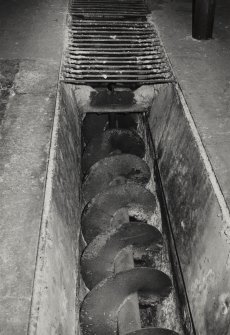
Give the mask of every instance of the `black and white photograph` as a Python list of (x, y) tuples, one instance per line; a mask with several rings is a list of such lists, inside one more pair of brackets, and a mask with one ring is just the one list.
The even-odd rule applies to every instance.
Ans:
[(230, 335), (230, 1), (226, 0), (0, 0), (0, 335)]

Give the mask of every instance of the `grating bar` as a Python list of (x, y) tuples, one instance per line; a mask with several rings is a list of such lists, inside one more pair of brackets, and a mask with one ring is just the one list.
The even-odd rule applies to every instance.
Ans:
[(93, 20), (82, 20), (78, 21), (72, 22), (73, 25), (84, 26), (90, 26), (94, 25), (99, 27), (102, 26), (114, 26), (114, 25), (118, 27), (120, 26), (123, 27), (127, 26), (132, 27), (137, 27), (146, 28), (150, 25), (149, 24), (147, 21), (143, 22), (141, 20), (141, 22), (134, 20), (125, 21), (125, 20), (120, 21), (120, 20), (107, 21), (101, 20), (103, 21)]
[[(81, 75), (69, 73), (67, 71), (67, 76), (68, 78), (79, 79), (84, 79), (84, 78), (92, 80), (97, 79), (103, 78), (113, 79), (118, 79), (123, 75), (121, 74), (107, 74), (109, 75), (103, 74), (87, 74)], [(153, 75), (149, 75), (131, 74), (126, 74), (126, 80), (131, 79), (145, 80), (150, 79), (160, 79), (164, 76), (161, 76), (161, 72), (158, 76), (158, 74)], [(167, 77), (163, 79), (167, 79)]]
[(66, 73), (72, 75), (82, 77), (88, 76), (90, 77), (94, 76), (95, 77), (109, 76), (112, 77), (118, 77), (122, 75), (126, 74), (126, 77), (134, 77), (139, 76), (137, 77), (144, 76), (149, 76), (157, 74), (159, 75), (162, 74), (166, 74), (167, 76), (167, 69), (158, 69), (153, 72), (147, 69), (138, 69), (140, 70), (126, 69), (118, 70), (114, 69), (109, 71), (103, 71), (99, 69), (95, 70), (87, 69), (82, 70), (74, 69), (70, 68), (72, 69), (66, 69)]
[(106, 38), (98, 39), (92, 39), (80, 40), (72, 38), (70, 40), (70, 44), (79, 45), (84, 45), (86, 44), (93, 45), (93, 47), (96, 47), (94, 46), (102, 43), (106, 45), (111, 45), (111, 43), (113, 47), (117, 45), (123, 44), (126, 41), (125, 46), (129, 46), (138, 45), (139, 47), (140, 43), (142, 46), (149, 45), (160, 45), (160, 41), (156, 39), (148, 39), (150, 38), (142, 39), (131, 40), (129, 39), (118, 39), (114, 37), (115, 38), (104, 39)]
[(146, 50), (142, 51), (140, 47), (140, 49), (132, 50), (132, 52), (130, 50), (126, 50), (122, 49), (118, 51), (113, 51), (112, 49), (106, 50), (108, 51), (102, 50), (76, 50), (75, 48), (69, 47), (70, 51), (71, 52), (78, 55), (82, 54), (83, 55), (115, 55), (117, 56), (119, 52), (119, 56), (122, 57), (123, 55), (127, 55), (127, 52), (132, 54), (133, 55), (153, 55), (160, 54), (159, 50)]
[[(123, 35), (124, 33), (142, 35), (152, 35), (156, 36), (156, 33), (149, 29), (145, 28), (146, 29), (142, 29), (139, 27), (133, 27), (125, 26), (121, 27), (117, 26), (116, 27), (107, 25), (102, 26), (98, 27), (99, 26), (88, 25), (90, 26), (73, 26), (69, 35), (75, 34), (88, 33), (89, 31), (93, 34), (98, 34), (105, 33), (109, 35), (111, 34), (111, 29), (113, 33), (117, 33), (119, 35)], [(94, 28), (92, 31), (92, 27)]]
[[(72, 17), (76, 16), (76, 19), (85, 19), (89, 18), (93, 16), (95, 19), (104, 18), (108, 20), (115, 19), (113, 18), (118, 18), (122, 20), (123, 19), (130, 16), (131, 17), (136, 16), (132, 14), (125, 14), (119, 13), (121, 14), (110, 13), (106, 13), (106, 15), (104, 11), (104, 13), (80, 13), (72, 14)], [(142, 15), (138, 14), (137, 13), (136, 17), (141, 17), (145, 18), (145, 14)]]
[(90, 9), (92, 10), (88, 13), (84, 13), (86, 12), (82, 10), (72, 11), (71, 10), (71, 14), (74, 16), (86, 15), (87, 17), (91, 15), (102, 15), (104, 16), (109, 15), (121, 17), (122, 16), (146, 16), (146, 13), (138, 10), (139, 11), (129, 11), (128, 14), (126, 10), (122, 11), (121, 9), (119, 10), (114, 9), (114, 10), (96, 10)]
[(161, 53), (156, 53), (153, 55), (145, 55), (138, 57), (130, 55), (128, 55), (120, 57), (113, 57), (113, 56), (108, 59), (108, 57), (102, 56), (97, 57), (89, 56), (83, 56), (78, 54), (74, 55), (76, 54), (69, 52), (71, 53), (67, 53), (68, 56), (81, 62), (82, 61), (96, 61), (106, 63), (111, 63), (115, 62), (122, 63), (130, 62), (135, 63), (136, 60), (137, 62), (137, 64), (141, 64), (141, 62), (152, 60), (160, 60), (163, 62), (164, 57), (163, 57)]
[[(71, 41), (85, 43), (89, 42), (92, 43), (104, 41), (105, 42), (111, 43), (111, 42), (115, 43), (126, 42), (130, 42), (130, 38), (132, 41), (133, 39), (132, 44), (133, 42), (137, 44), (142, 43), (153, 43), (153, 38), (156, 36), (152, 35), (140, 36), (137, 35), (135, 38), (135, 35), (131, 36), (124, 35), (122, 36), (113, 35), (105, 36), (100, 36), (99, 34), (90, 36), (86, 35), (84, 36), (80, 36), (76, 34), (77, 35), (72, 35), (70, 39)], [(143, 36), (146, 39), (142, 40)], [(156, 37), (154, 40), (157, 41)]]
[[(120, 12), (127, 11), (128, 8), (130, 10), (129, 13), (124, 13), (126, 14), (133, 13), (137, 14), (137, 11), (141, 11), (142, 13), (146, 13), (146, 11), (144, 7), (142, 6), (136, 6), (134, 9), (134, 6), (131, 10), (130, 7), (120, 5), (116, 6), (109, 5), (106, 3), (103, 7), (105, 7), (104, 10), (105, 8), (104, 12), (113, 12), (118, 11)], [(89, 12), (100, 11), (98, 12), (103, 12), (103, 9), (102, 6), (98, 6), (92, 5), (81, 5), (81, 8), (73, 7), (71, 9), (71, 15), (74, 11), (76, 13), (81, 12), (85, 12), (87, 9)]]
[[(70, 63), (65, 65), (65, 68), (77, 69), (81, 69), (84, 70), (84, 68), (88, 69), (92, 67), (94, 69), (101, 69), (106, 68), (107, 70), (107, 65), (99, 64), (101, 65), (96, 64), (95, 66), (93, 63), (93, 65), (89, 67), (88, 64), (81, 64), (81, 63), (78, 65)], [(152, 64), (144, 64), (139, 66), (139, 69), (149, 69), (151, 70), (153, 64), (154, 64), (155, 68), (164, 68), (165, 66), (160, 63), (150, 63)], [(114, 65), (110, 66), (110, 69), (116, 69), (120, 70), (124, 69), (136, 69), (138, 68), (134, 65), (127, 65), (121, 64), (123, 65)]]
[(151, 38), (156, 38), (157, 36), (153, 34), (148, 34), (140, 32), (141, 33), (131, 32), (123, 32), (113, 31), (113, 35), (107, 31), (99, 31), (101, 32), (96, 31), (92, 32), (90, 36), (88, 31), (74, 31), (68, 34), (70, 39), (79, 40), (93, 41), (96, 39), (110, 39), (119, 38), (119, 40), (126, 39), (131, 40), (129, 39), (134, 39), (134, 40), (142, 38), (150, 39)]
[(76, 85), (86, 85), (84, 84), (91, 85), (96, 85), (108, 83), (116, 84), (120, 84), (122, 83), (126, 85), (130, 84), (149, 85), (154, 84), (158, 84), (169, 83), (173, 81), (171, 79), (157, 78), (145, 80), (135, 79), (123, 79), (122, 81), (119, 79), (115, 79), (103, 80), (94, 78), (92, 79), (85, 79), (83, 80), (79, 79), (75, 79), (66, 77), (64, 81), (66, 83)]
[(121, 43), (120, 44), (116, 43), (95, 43), (93, 48), (92, 46), (87, 43), (88, 44), (80, 43), (71, 43), (70, 46), (72, 48), (76, 48), (76, 51), (95, 51), (95, 48), (103, 48), (103, 52), (112, 51), (114, 50), (114, 47), (116, 47), (116, 51), (120, 52), (121, 51), (133, 52), (134, 51), (140, 51), (140, 47), (144, 48), (146, 52), (147, 50), (152, 51), (152, 46), (160, 47), (159, 43), (152, 44), (154, 43), (142, 43), (144, 42), (137, 44), (130, 44), (127, 48), (127, 44)]

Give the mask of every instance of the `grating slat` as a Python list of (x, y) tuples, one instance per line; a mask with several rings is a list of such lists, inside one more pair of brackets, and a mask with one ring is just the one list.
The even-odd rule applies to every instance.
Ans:
[(104, 51), (109, 51), (114, 50), (114, 47), (116, 47), (116, 51), (120, 52), (121, 51), (126, 51), (130, 52), (135, 51), (139, 51), (140, 49), (140, 47), (145, 48), (145, 50), (152, 50), (152, 46), (158, 46), (159, 48), (160, 44), (158, 43), (153, 44), (147, 43), (142, 43), (144, 42), (137, 44), (130, 44), (128, 48), (127, 45), (128, 44), (119, 43), (121, 44), (115, 43), (94, 43), (94, 47), (93, 47), (88, 43), (70, 43), (70, 46), (76, 48), (76, 50), (81, 51), (81, 50), (85, 51), (89, 51), (100, 50), (102, 47)]
[(78, 79), (73, 79), (66, 77), (65, 79), (65, 83), (67, 83), (77, 85), (82, 85), (86, 84), (91, 85), (98, 85), (104, 83), (108, 83), (119, 84), (123, 83), (124, 84), (131, 84), (146, 85), (155, 84), (168, 83), (172, 82), (172, 79), (165, 79), (161, 77), (160, 78), (154, 77), (154, 79), (145, 78), (145, 80), (135, 79), (119, 79), (115, 80), (113, 79), (105, 80), (93, 78), (94, 79), (86, 79), (82, 80)]
[(64, 79), (65, 82), (76, 84), (90, 84), (95, 85), (107, 83), (117, 83), (121, 84), (136, 83), (137, 85), (169, 82), (173, 80), (173, 76), (169, 65), (157, 34), (153, 26), (147, 21), (146, 16), (148, 12), (143, 0), (73, 0), (69, 10), (72, 17), (71, 24), (69, 31), (69, 44), (63, 69)]
[[(105, 78), (115, 78), (113, 79), (119, 78), (123, 75), (121, 74), (92, 74), (94, 73), (86, 74), (81, 74), (83, 75), (70, 73), (67, 72), (67, 77), (71, 78), (82, 79), (86, 78), (90, 79)], [(144, 74), (146, 75), (140, 74), (126, 74), (125, 78), (127, 79), (131, 78), (132, 79), (138, 78), (140, 80), (151, 79), (155, 79), (157, 74), (158, 79), (159, 78), (161, 78), (161, 72), (159, 73), (155, 72), (157, 73), (152, 74)], [(167, 75), (165, 75), (164, 78), (167, 78)]]
[(155, 71), (154, 72), (148, 69), (137, 69), (133, 70), (132, 68), (120, 69), (112, 69), (108, 70), (102, 69), (98, 69), (93, 70), (85, 68), (86, 69), (80, 69), (66, 68), (66, 73), (68, 73), (74, 75), (84, 76), (85, 75), (98, 76), (102, 77), (106, 75), (107, 76), (113, 76), (111, 75), (120, 76), (126, 73), (126, 76), (132, 76), (147, 75), (164, 74), (165, 72), (166, 76), (168, 72), (166, 68), (161, 68), (155, 69)]
[(145, 55), (153, 55), (160, 54), (160, 51), (162, 50), (152, 50), (150, 47), (149, 50), (142, 50), (141, 48), (139, 49), (130, 51), (130, 49), (126, 50), (122, 49), (118, 51), (117, 49), (113, 51), (112, 49), (108, 50), (94, 50), (96, 49), (88, 50), (84, 50), (80, 49), (78, 50), (75, 48), (69, 47), (70, 52), (77, 55), (91, 55), (89, 56), (96, 55), (113, 55), (121, 57), (123, 57), (123, 55), (131, 54), (132, 56), (136, 55), (140, 56)]
[[(154, 63), (153, 62), (150, 64), (143, 64), (138, 67), (134, 65), (113, 65), (109, 67), (109, 70), (116, 70), (135, 69), (146, 69), (150, 70), (152, 69), (152, 65), (154, 65), (155, 69), (165, 68), (165, 66), (160, 63)], [(70, 63), (65, 65), (65, 68), (78, 69), (78, 70), (80, 69), (84, 70), (85, 68), (87, 69), (91, 68), (96, 69), (103, 69), (108, 70), (107, 64), (98, 64), (90, 66), (87, 65), (89, 64), (83, 65), (85, 64), (79, 63), (78, 65), (74, 63), (75, 64)], [(156, 65), (158, 64), (158, 66)]]
[(94, 19), (92, 20), (85, 20), (77, 21), (73, 22), (74, 25), (85, 26), (89, 26), (93, 25), (98, 26), (115, 26), (120, 26), (125, 27), (123, 26), (136, 27), (146, 28), (150, 25), (145, 21), (145, 22), (134, 21), (136, 20), (128, 21), (122, 21), (118, 20), (112, 21), (95, 21)]

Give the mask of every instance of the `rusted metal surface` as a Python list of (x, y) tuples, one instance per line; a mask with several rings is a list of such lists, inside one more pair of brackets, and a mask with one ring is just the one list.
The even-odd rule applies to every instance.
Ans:
[(129, 183), (125, 184), (112, 187), (99, 194), (88, 203), (83, 212), (82, 217), (82, 232), (87, 244), (98, 235), (110, 227), (116, 226), (116, 220), (114, 220), (114, 216), (120, 208), (126, 208), (130, 211), (135, 211), (139, 217), (142, 217), (150, 221), (155, 212), (156, 206), (156, 199), (154, 195), (140, 184), (136, 183)]
[(159, 301), (164, 298), (167, 297), (171, 290), (172, 286), (170, 278), (161, 271), (149, 268), (141, 267), (119, 273), (102, 281), (89, 292), (82, 305), (80, 318), (82, 330), (84, 335), (108, 335), (117, 333), (117, 320), (116, 316), (120, 307), (126, 298), (132, 293), (140, 291), (150, 293), (155, 301)]
[(145, 148), (143, 140), (140, 137), (135, 131), (118, 129), (112, 129), (104, 132), (96, 137), (93, 137), (92, 139), (86, 147), (83, 154), (82, 165), (82, 170), (85, 174), (93, 164), (99, 160), (109, 155), (123, 153), (127, 153), (136, 155), (140, 157), (143, 157), (145, 153)]
[(148, 166), (145, 161), (135, 155), (127, 154), (123, 154), (104, 158), (95, 163), (90, 169), (84, 180), (82, 188), (83, 196), (85, 204), (92, 198), (104, 190), (110, 185), (122, 184), (129, 180), (139, 183), (143, 185), (146, 185), (150, 178), (150, 171)]
[(102, 280), (114, 273), (114, 262), (116, 257), (123, 248), (131, 245), (136, 248), (146, 247), (145, 253), (147, 253), (150, 249), (155, 252), (159, 251), (162, 246), (162, 234), (154, 227), (142, 222), (124, 222), (111, 229), (106, 229), (104, 233), (98, 235), (86, 248), (81, 259), (81, 271), (85, 282), (88, 288), (91, 289)]

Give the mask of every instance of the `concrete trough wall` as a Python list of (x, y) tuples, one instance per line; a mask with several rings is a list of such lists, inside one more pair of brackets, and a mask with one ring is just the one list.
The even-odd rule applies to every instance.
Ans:
[(178, 87), (171, 85), (158, 86), (158, 93), (155, 97), (150, 113), (149, 122), (158, 158), (158, 163), (175, 240), (183, 275), (196, 333), (202, 335), (229, 335), (230, 311), (230, 244), (229, 233), (230, 225), (228, 209), (212, 169), (182, 95)]
[(79, 244), (80, 212), (80, 163), (81, 137), (80, 128), (81, 124), (74, 97), (69, 89), (61, 87), (57, 103), (56, 114), (54, 120), (54, 124), (47, 178), (44, 208), (43, 214), (36, 272), (34, 285), (29, 334), (49, 335), (54, 334), (59, 334), (72, 335), (77, 333), (76, 321), (78, 314), (78, 299), (79, 295), (77, 291), (79, 277), (78, 276)]

